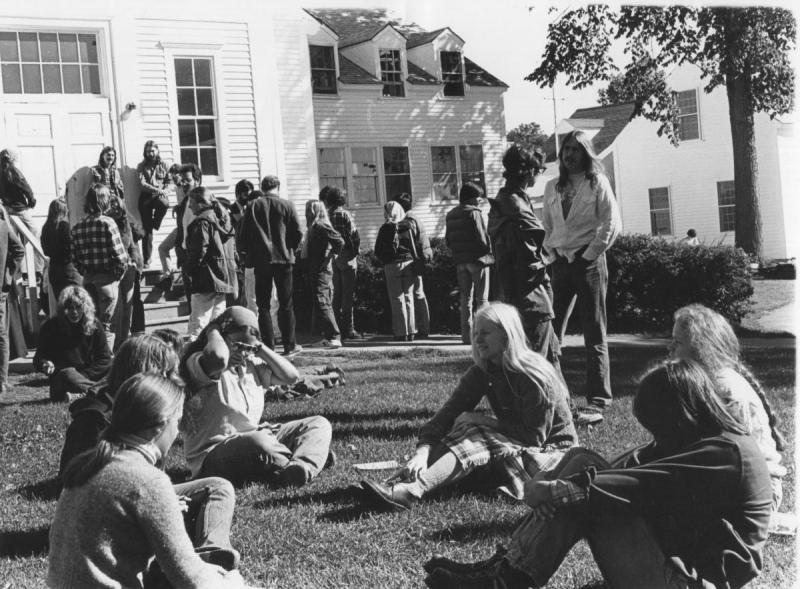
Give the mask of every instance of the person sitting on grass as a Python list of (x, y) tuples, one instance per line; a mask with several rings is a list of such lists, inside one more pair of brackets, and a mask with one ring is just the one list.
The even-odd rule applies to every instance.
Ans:
[(739, 341), (728, 321), (716, 311), (699, 304), (692, 304), (675, 311), (670, 354), (673, 359), (692, 359), (705, 368), (715, 381), (717, 391), (729, 412), (740, 420), (747, 428), (765, 457), (770, 474), (773, 510), (777, 513), (782, 501), (782, 479), (788, 470), (781, 464), (781, 452), (785, 446), (785, 441), (777, 426), (777, 419), (759, 382), (741, 360)]
[(770, 514), (771, 495), (767, 465), (759, 449), (742, 424), (726, 410), (715, 393), (715, 385), (704, 369), (692, 360), (667, 361), (643, 376), (633, 402), (633, 412), (640, 424), (652, 435), (652, 441), (616, 459), (614, 467), (589, 450), (573, 449), (548, 476), (534, 479), (525, 484), (525, 502), (533, 509), (514, 532), (508, 551), (501, 548), (491, 559), (466, 565), (437, 556), (426, 563), (427, 585), (435, 589), (509, 589), (545, 586), (577, 541), (585, 538), (608, 587), (679, 588), (712, 587), (741, 588), (760, 573)]
[[(95, 447), (75, 457), (69, 464), (63, 476), (64, 490), (60, 496), (50, 530), (47, 584), (52, 587), (142, 587), (151, 557), (156, 556), (161, 576), (172, 587), (244, 587), (244, 582), (235, 567), (239, 554), (228, 545), (226, 567), (204, 561), (195, 550), (185, 527), (183, 512), (188, 506), (176, 493), (167, 475), (157, 467), (169, 451), (178, 434), (178, 424), (183, 412), (184, 391), (173, 379), (153, 374), (138, 374), (126, 380), (116, 394), (109, 424)], [(203, 526), (210, 534), (227, 542), (232, 513), (232, 504), (227, 519), (206, 520)], [(220, 516), (214, 512), (205, 515)]]
[[(368, 496), (382, 506), (391, 509), (407, 509), (424, 495), (437, 488), (450, 484), (481, 467), (494, 467), (494, 474), (502, 489), (518, 499), (522, 498), (523, 485), (532, 475), (551, 469), (562, 457), (564, 451), (578, 442), (572, 421), (566, 385), (546, 358), (528, 348), (519, 314), (515, 308), (507, 304), (494, 302), (483, 307), (476, 313), (472, 336), (472, 355), (475, 363), (461, 378), (450, 398), (421, 431), (416, 451), (400, 473), (406, 480), (391, 487), (371, 481), (361, 482)], [(472, 412), (485, 396), (494, 413), (494, 417)]]
[(269, 348), (260, 340), (257, 315), (244, 307), (232, 306), (209, 324), (197, 339), (188, 346), (181, 361), (181, 375), (187, 383), (189, 392), (185, 419), (182, 424), (185, 454), (192, 476), (217, 476), (225, 478), (238, 485), (248, 481), (260, 481), (277, 486), (303, 486), (333, 461), (330, 445), (332, 434), (331, 424), (323, 416), (312, 416), (281, 424), (262, 422), (266, 387), (277, 384), (294, 384), (299, 378), (298, 371), (292, 363)]
[(103, 325), (95, 318), (95, 306), (88, 292), (82, 286), (66, 286), (59, 296), (56, 316), (46, 321), (41, 327), (33, 363), (36, 369), (49, 377), (50, 391), (50, 400), (60, 401), (67, 400), (70, 394), (83, 395), (102, 378), (106, 375), (111, 365), (111, 355)]

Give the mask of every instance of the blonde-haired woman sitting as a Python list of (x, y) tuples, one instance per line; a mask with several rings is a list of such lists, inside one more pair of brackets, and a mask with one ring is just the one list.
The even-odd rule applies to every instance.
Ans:
[[(383, 507), (393, 509), (406, 509), (430, 491), (455, 482), (476, 469), (490, 467), (503, 471), (500, 481), (502, 489), (517, 498), (522, 499), (524, 482), (540, 471), (546, 471), (557, 464), (566, 449), (577, 443), (577, 436), (569, 409), (566, 385), (549, 362), (528, 347), (519, 314), (514, 307), (501, 303), (490, 303), (476, 312), (472, 336), (472, 355), (475, 363), (461, 378), (450, 398), (421, 431), (415, 454), (406, 464), (401, 474), (405, 480), (390, 487), (373, 481), (363, 481), (362, 485), (370, 497)], [(494, 417), (472, 412), (485, 396), (494, 413)]]

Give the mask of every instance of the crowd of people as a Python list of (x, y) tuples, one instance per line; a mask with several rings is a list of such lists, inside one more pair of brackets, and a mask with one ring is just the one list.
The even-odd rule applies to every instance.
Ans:
[[(331, 423), (322, 415), (308, 415), (281, 424), (264, 419), (266, 388), (298, 382), (292, 266), (302, 258), (313, 293), (312, 323), (328, 349), (359, 336), (353, 321), (353, 297), (360, 237), (342, 189), (328, 186), (305, 204), (305, 235), (292, 202), (281, 197), (278, 177), (265, 176), (258, 191), (247, 179), (236, 184), (236, 201), (229, 204), (202, 185), (202, 171), (194, 164), (166, 167), (154, 142), (147, 142), (139, 172), (142, 230), (128, 213), (114, 148), (103, 148), (86, 197), (83, 217), (71, 230), (64, 200), (53, 201), (40, 240), (51, 261), (47, 276), (55, 301), (50, 319), (43, 324), (33, 365), (50, 379), (50, 398), (73, 400), (58, 472), (63, 486), (50, 531), (48, 584), (53, 587), (244, 587), (230, 537), (237, 488), (252, 481), (274, 488), (304, 486), (336, 463)], [(650, 369), (638, 384), (632, 412), (653, 439), (619, 457), (603, 457), (580, 446), (580, 426), (599, 423), (612, 400), (604, 302), (608, 281), (605, 253), (621, 228), (614, 195), (586, 135), (573, 131), (561, 144), (558, 176), (546, 185), (541, 219), (527, 191), (544, 168), (544, 153), (511, 146), (503, 157), (505, 183), (484, 215), (482, 187), (468, 181), (446, 219), (446, 242), (453, 252), (461, 298), (461, 339), (470, 345), (473, 363), (454, 385), (450, 397), (421, 429), (413, 455), (388, 481), (361, 480), (362, 502), (380, 510), (407, 510), (438, 489), (466, 479), (497, 489), (531, 507), (505, 548), (480, 563), (460, 563), (437, 555), (424, 564), (430, 588), (544, 587), (578, 539), (586, 539), (603, 575), (612, 587), (740, 587), (759, 574), (769, 523), (782, 503), (783, 439), (763, 388), (741, 361), (739, 343), (729, 323), (715, 311), (697, 304), (676, 310), (669, 359)], [(406, 342), (429, 335), (430, 322), (423, 270), (433, 253), (407, 193), (387, 203), (374, 247), (385, 273), (395, 339)], [(176, 228), (158, 248), (165, 272), (174, 248), (192, 310), (186, 335), (165, 328), (145, 335), (133, 312), (140, 275), (153, 253), (152, 237), (167, 213), (172, 185), (182, 197), (175, 208)], [(29, 212), (33, 193), (5, 150), (0, 153), (0, 194), (7, 209), (0, 208), (0, 261), (12, 276), (21, 261), (23, 247), (5, 215)], [(586, 345), (586, 404), (578, 408), (560, 369), (560, 342), (573, 307), (577, 307)], [(173, 486), (162, 466), (180, 432), (191, 479)], [(273, 287), (283, 354), (276, 353), (272, 313)], [(489, 301), (489, 271), (497, 272), (498, 300)], [(485, 398), (492, 415), (475, 410)]]

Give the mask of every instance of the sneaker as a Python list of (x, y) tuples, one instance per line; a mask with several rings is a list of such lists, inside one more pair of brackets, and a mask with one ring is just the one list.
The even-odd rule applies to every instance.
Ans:
[(342, 347), (342, 343), (340, 339), (336, 338), (326, 339), (322, 341), (322, 347), (329, 349), (338, 349)]
[(409, 510), (417, 500), (410, 492), (398, 486), (389, 486), (376, 482), (368, 480), (363, 480), (361, 484), (367, 498), (369, 499), (376, 505), (387, 511), (402, 511)]
[(292, 348), (288, 349), (285, 349), (283, 356), (288, 357), (293, 356), (302, 351), (304, 349), (299, 344), (295, 344)]
[(591, 406), (585, 406), (577, 409), (573, 414), (573, 421), (576, 426), (585, 426), (598, 424), (604, 420), (604, 417), (601, 409)]

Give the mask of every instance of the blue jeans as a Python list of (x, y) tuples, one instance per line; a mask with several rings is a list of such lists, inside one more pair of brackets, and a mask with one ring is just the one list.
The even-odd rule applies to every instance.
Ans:
[(566, 258), (559, 256), (552, 266), (552, 282), (555, 318), (553, 326), (559, 338), (563, 340), (575, 298), (584, 337), (586, 352), (586, 393), (589, 403), (602, 408), (611, 404), (613, 397), (611, 392), (609, 359), (606, 335), (606, 296), (608, 285), (608, 273), (605, 254), (601, 254), (596, 260), (589, 262), (580, 257), (580, 252), (573, 263), (568, 263)]
[(416, 331), (421, 334), (430, 334), (430, 319), (428, 302), (425, 294), (423, 280), (422, 276), (415, 275), (413, 289), (413, 307), (415, 318)]
[(96, 316), (106, 331), (106, 337), (109, 345), (109, 349), (114, 349), (115, 332), (113, 328), (112, 321), (118, 301), (119, 293), (119, 284), (120, 280), (113, 275), (108, 273), (87, 273), (84, 277), (83, 286), (94, 300), (96, 309)]
[(302, 463), (307, 469), (312, 478), (322, 470), (328, 457), (332, 435), (332, 425), (322, 416), (313, 416), (297, 420), (231, 436), (213, 448), (205, 458), (201, 467), (200, 476), (217, 476), (225, 478), (238, 485), (250, 481), (270, 481), (274, 475), (291, 461)]
[(274, 335), (270, 311), (273, 282), (275, 286), (278, 302), (278, 322), (285, 353), (295, 348), (295, 317), (293, 307), (293, 264), (265, 264), (255, 267), (255, 274), (256, 300), (258, 308), (258, 318), (262, 341), (271, 349), (274, 349)]
[(336, 321), (331, 303), (332, 299), (332, 273), (329, 271), (322, 271), (310, 277), (313, 291), (313, 299), (314, 311), (311, 316), (316, 319), (317, 327), (325, 338), (330, 339), (338, 339), (340, 336), (340, 331)]
[(393, 335), (398, 336), (407, 336), (415, 333), (414, 287), (417, 278), (411, 270), (411, 260), (391, 262), (384, 265), (387, 289), (391, 310)]
[(355, 258), (347, 262), (341, 261), (337, 257), (333, 263), (333, 311), (338, 325), (342, 332), (347, 335), (354, 331), (353, 304), (357, 270), (357, 259)]
[(460, 296), (460, 321), (462, 342), (468, 345), (471, 341), (471, 332), (474, 314), (473, 307), (473, 299), (475, 311), (488, 302), (489, 282), (489, 267), (476, 263), (457, 264), (457, 279)]

